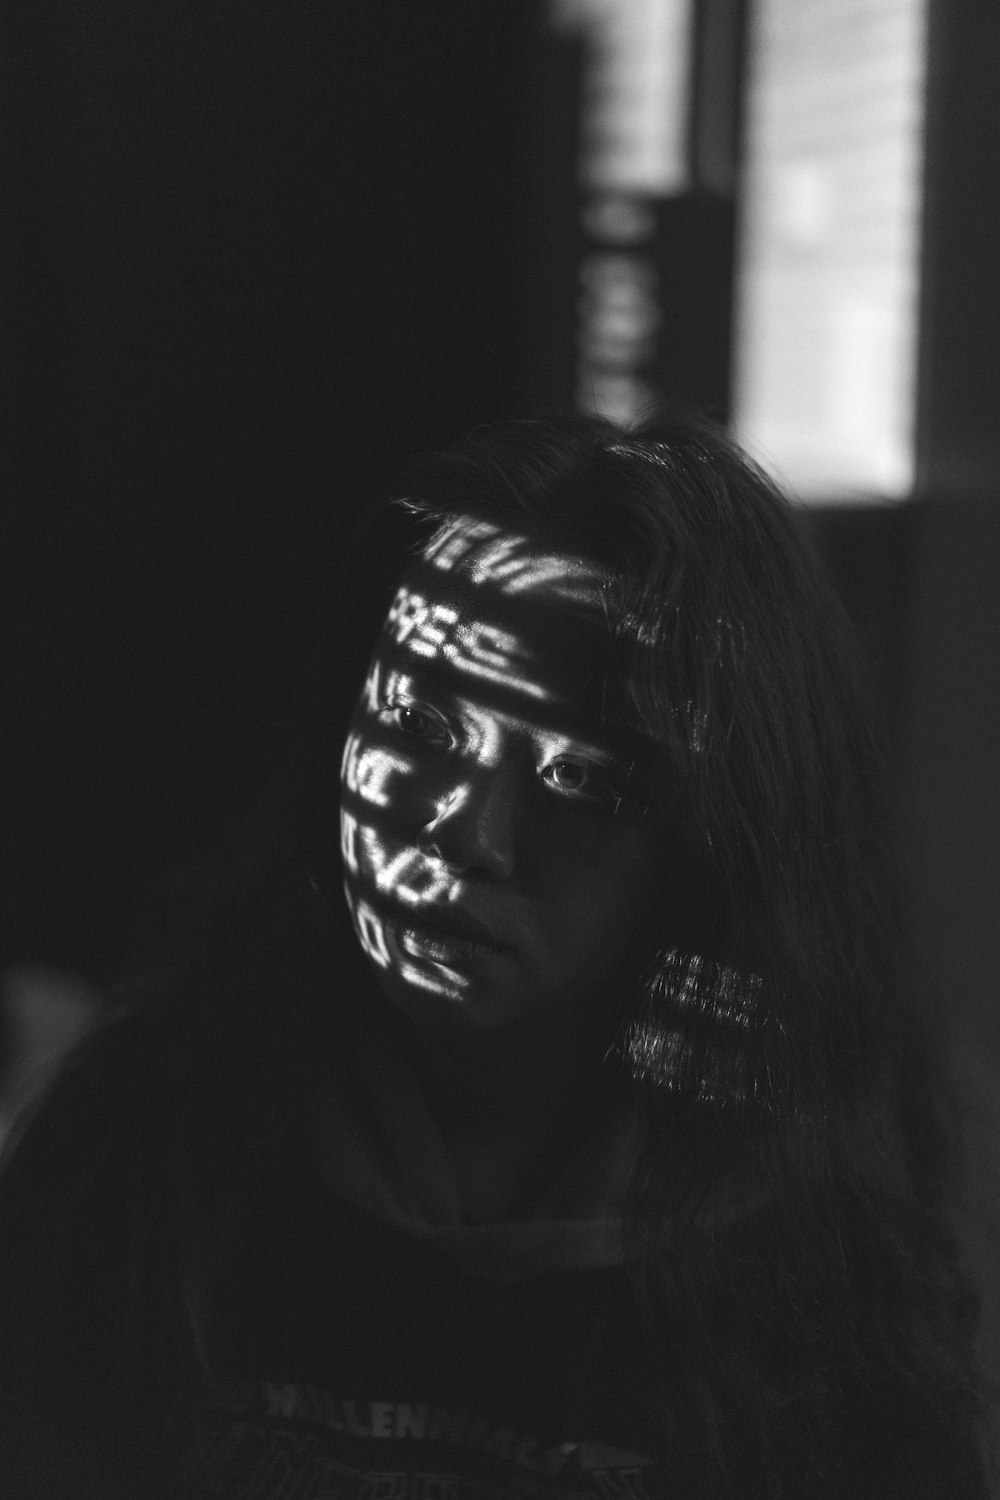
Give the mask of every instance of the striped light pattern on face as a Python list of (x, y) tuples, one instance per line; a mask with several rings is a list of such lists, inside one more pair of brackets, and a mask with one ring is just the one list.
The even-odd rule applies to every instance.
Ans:
[(469, 516), (442, 527), (407, 573), (394, 597), (350, 726), (342, 760), (341, 844), (346, 895), (357, 935), (387, 995), (410, 1005), (414, 991), (496, 1020), (553, 1003), (593, 984), (608, 951), (623, 942), (648, 898), (624, 851), (637, 847), (648, 863), (659, 845), (619, 810), (615, 781), (622, 759), (602, 720), (608, 636), (599, 569), (582, 558), (543, 547), (526, 535)]

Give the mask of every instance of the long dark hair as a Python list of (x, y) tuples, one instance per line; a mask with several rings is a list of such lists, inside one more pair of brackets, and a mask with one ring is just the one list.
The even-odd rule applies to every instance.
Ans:
[(783, 1494), (790, 1479), (810, 1494), (825, 1494), (842, 1459), (842, 1417), (851, 1395), (892, 1387), (963, 1428), (974, 1422), (976, 1400), (969, 1352), (973, 1303), (959, 1271), (942, 1201), (949, 1160), (921, 1000), (908, 986), (887, 836), (888, 802), (851, 628), (792, 509), (764, 474), (713, 426), (684, 413), (627, 432), (599, 421), (489, 429), (421, 466), (409, 508), (432, 522), (471, 512), (594, 558), (610, 579), (607, 616), (636, 727), (654, 749), (684, 873), (664, 911), (661, 949), (621, 1026), (617, 1047), (648, 1124), (625, 1220), (632, 1276), (663, 1364), (664, 1409), (687, 1410), (714, 1494), (739, 1493), (744, 1465), (768, 1476), (768, 1493)]
[[(949, 1161), (917, 999), (903, 979), (893, 883), (884, 845), (884, 778), (859, 683), (852, 633), (791, 508), (762, 473), (715, 428), (685, 413), (628, 431), (597, 419), (492, 427), (416, 465), (400, 498), (419, 539), (456, 513), (516, 526), (600, 562), (611, 645), (684, 873), (663, 920), (662, 942), (641, 988), (624, 1007), (611, 1055), (647, 1124), (625, 1217), (628, 1266), (659, 1381), (665, 1440), (689, 1447), (710, 1495), (745, 1494), (745, 1473), (761, 1474), (767, 1495), (834, 1494), (846, 1427), (873, 1397), (895, 1391), (900, 1411), (936, 1413), (934, 1430), (973, 1431), (977, 1399), (970, 1355), (971, 1303), (947, 1229), (943, 1189)], [(337, 1045), (329, 977), (359, 961), (341, 914), (333, 819), (336, 719), (320, 691), (332, 658), (329, 644), (318, 652), (283, 775), (248, 844), (245, 880), (225, 861), (196, 944), (185, 916), (184, 959), (140, 1006), (130, 999), (118, 1035), (161, 1027), (160, 1069), (185, 1070), (184, 1088), (167, 1082), (156, 1134), (170, 1167), (149, 1212), (170, 1222), (156, 1254), (172, 1255), (174, 1298), (162, 1316), (189, 1372), (211, 1363), (204, 1295), (236, 1224), (295, 1135), (324, 1045)], [(150, 1236), (128, 1252), (139, 1266)]]

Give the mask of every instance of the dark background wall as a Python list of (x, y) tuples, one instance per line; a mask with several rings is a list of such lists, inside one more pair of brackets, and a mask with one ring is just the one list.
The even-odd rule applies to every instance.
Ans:
[[(930, 11), (930, 79), (918, 429), (919, 491), (911, 516), (912, 558), (905, 668), (909, 690), (905, 742), (906, 789), (914, 835), (912, 864), (917, 930), (948, 1002), (965, 1018), (972, 1044), (1000, 1063), (1000, 292), (1000, 9), (986, 4), (959, 6), (936, 0)], [(990, 1143), (994, 1174), (996, 1141)]]
[(521, 384), (511, 335), (524, 121), (519, 0), (284, 4), (135, 0), (19, 0), (6, 6), (1, 85), (3, 338), (6, 585), (16, 682), (4, 714), (19, 766), (8, 786), (3, 904), (7, 961), (34, 958), (101, 970), (127, 926), (130, 896), (253, 782), (301, 649), (309, 604), (328, 583), (344, 526), (410, 453), (458, 436), (479, 419), (515, 409)]

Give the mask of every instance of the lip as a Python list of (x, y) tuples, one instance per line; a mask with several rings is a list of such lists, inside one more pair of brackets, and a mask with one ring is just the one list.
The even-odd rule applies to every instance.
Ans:
[(485, 944), (471, 939), (415, 924), (402, 924), (398, 932), (398, 940), (401, 948), (412, 958), (429, 961), (449, 967), (463, 967), (493, 957), (500, 951), (496, 946)]
[(415, 957), (428, 957), (443, 963), (481, 958), (509, 951), (509, 945), (497, 937), (488, 926), (459, 908), (449, 908), (446, 914), (427, 907), (423, 910), (400, 912), (395, 921), (401, 945)]

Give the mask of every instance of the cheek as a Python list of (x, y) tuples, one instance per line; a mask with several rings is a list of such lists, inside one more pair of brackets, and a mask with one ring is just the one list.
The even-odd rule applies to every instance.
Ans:
[(641, 940), (646, 947), (653, 941), (671, 899), (667, 857), (658, 841), (628, 836), (612, 838), (568, 863), (557, 880), (565, 922), (573, 927), (584, 946), (602, 947), (618, 951)]
[(414, 828), (429, 820), (433, 807), (433, 788), (417, 753), (410, 752), (407, 747), (371, 731), (372, 726), (363, 722), (360, 727), (353, 728), (346, 741), (341, 770), (341, 816), (359, 827), (373, 830), (379, 838), (398, 843)]
[(431, 864), (417, 842), (418, 829), (428, 820), (427, 799), (421, 781), (403, 764), (390, 765), (371, 745), (359, 739), (356, 758), (359, 769), (355, 774), (345, 773), (341, 797), (340, 835), (343, 870), (350, 899), (378, 905), (387, 901), (412, 907), (449, 898), (453, 877), (437, 865)]
[(446, 871), (430, 863), (415, 846), (386, 837), (370, 826), (357, 824), (350, 813), (343, 813), (342, 818), (342, 847), (344, 871), (349, 899), (352, 903), (362, 902), (373, 910), (383, 910), (386, 904), (411, 908), (446, 902), (452, 895), (453, 879)]
[(348, 734), (342, 759), (341, 782), (343, 802), (359, 814), (364, 807), (373, 813), (391, 806), (400, 796), (400, 787), (412, 779), (414, 767), (412, 760), (399, 747), (386, 743), (362, 727)]

